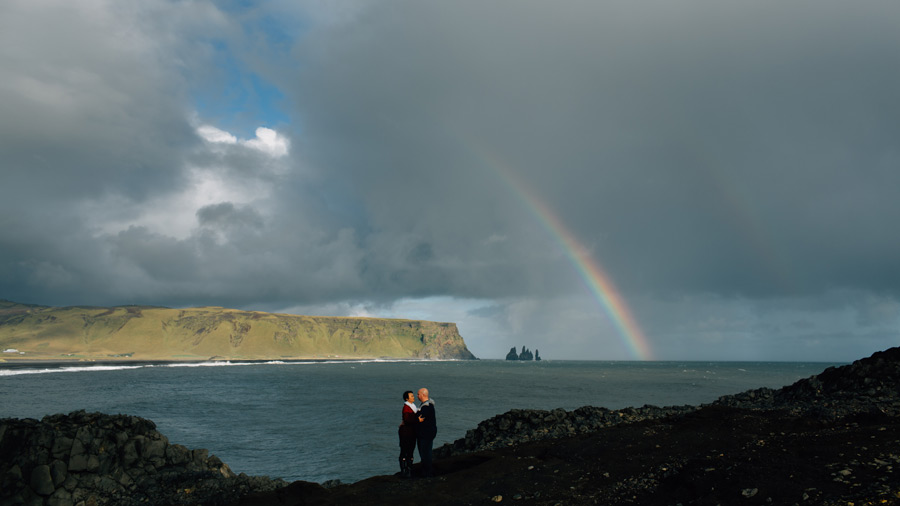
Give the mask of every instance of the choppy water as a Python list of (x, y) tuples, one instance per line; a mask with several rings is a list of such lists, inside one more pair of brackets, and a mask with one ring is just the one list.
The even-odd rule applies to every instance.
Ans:
[(459, 438), (481, 421), (514, 408), (573, 409), (587, 404), (612, 409), (649, 404), (660, 406), (709, 403), (719, 397), (758, 387), (777, 388), (821, 372), (833, 363), (640, 362), (555, 361), (519, 362), (483, 360), (459, 362), (402, 362), (368, 361), (331, 363), (243, 363), (46, 366), (23, 364), (0, 364), (0, 418), (40, 418), (48, 414), (80, 410), (135, 415), (153, 420), (170, 441), (192, 448), (207, 448), (237, 472), (319, 482), (335, 478), (348, 482), (396, 471), (398, 449), (396, 430), (400, 420), (402, 391), (428, 387), (436, 404), (438, 435), (434, 447)]

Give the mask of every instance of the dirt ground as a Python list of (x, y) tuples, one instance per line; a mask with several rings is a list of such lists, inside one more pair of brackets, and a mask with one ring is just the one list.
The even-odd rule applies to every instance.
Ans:
[(900, 419), (877, 413), (836, 420), (825, 420), (779, 412), (761, 412), (711, 405), (685, 417), (613, 427), (582, 436), (519, 445), (497, 451), (478, 452), (435, 461), (436, 477), (408, 480), (395, 476), (379, 476), (327, 489), (315, 483), (297, 482), (279, 491), (243, 498), (241, 506), (359, 504), (476, 505), (499, 504), (546, 505), (598, 504), (605, 505), (821, 505), (900, 505)]

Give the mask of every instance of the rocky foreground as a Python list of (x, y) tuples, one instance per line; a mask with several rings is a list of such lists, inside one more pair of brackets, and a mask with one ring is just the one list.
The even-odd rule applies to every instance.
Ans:
[(846, 366), (832, 369), (779, 390), (760, 389), (722, 398), (705, 406), (645, 407), (619, 410), (585, 407), (570, 411), (513, 410), (480, 423), (463, 438), (437, 449), (436, 478), (411, 480), (383, 475), (352, 484), (329, 487), (307, 482), (286, 483), (262, 477), (234, 476), (225, 464), (204, 452), (168, 443), (151, 422), (134, 417), (79, 413), (49, 416), (41, 420), (0, 420), (0, 504), (71, 505), (116, 504), (304, 505), (327, 504), (600, 504), (683, 505), (746, 504), (827, 505), (900, 504), (900, 348), (893, 348)]
[(232, 504), (241, 495), (284, 487), (288, 483), (263, 477), (236, 476), (225, 463), (202, 448), (193, 450), (177, 444), (171, 444), (166, 437), (157, 431), (154, 423), (143, 418), (121, 415), (113, 416), (82, 411), (64, 415), (45, 416), (41, 421), (8, 419), (0, 420), (0, 506), (20, 504), (62, 506), (110, 504), (121, 505), (145, 505)]

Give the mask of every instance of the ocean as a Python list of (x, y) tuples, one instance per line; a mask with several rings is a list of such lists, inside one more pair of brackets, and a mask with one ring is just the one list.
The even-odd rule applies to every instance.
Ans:
[(210, 450), (238, 473), (319, 482), (337, 478), (346, 483), (397, 471), (397, 428), (400, 422), (403, 391), (427, 387), (435, 401), (438, 427), (435, 447), (462, 437), (481, 421), (514, 408), (571, 409), (587, 405), (618, 409), (623, 407), (693, 405), (712, 402), (719, 397), (761, 387), (778, 388), (819, 373), (835, 363), (688, 362), (627, 362), (571, 361), (511, 362), (500, 360), (418, 362), (365, 360), (336, 362), (224, 362), (184, 364), (0, 364), (0, 418), (35, 418), (80, 410), (140, 416), (152, 420), (171, 443)]

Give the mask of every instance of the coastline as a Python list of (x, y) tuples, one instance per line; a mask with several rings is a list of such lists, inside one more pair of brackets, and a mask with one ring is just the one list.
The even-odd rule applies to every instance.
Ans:
[(0, 300), (0, 358), (11, 360), (20, 358), (92, 360), (125, 359), (148, 360), (207, 360), (213, 357), (236, 359), (319, 359), (351, 357), (448, 358), (474, 359), (455, 323), (400, 319), (295, 315), (214, 307), (170, 308), (146, 306), (123, 306), (101, 307), (71, 306), (64, 307), (34, 306)]
[(313, 357), (265, 358), (211, 357), (206, 359), (198, 358), (157, 358), (139, 359), (120, 357), (77, 358), (14, 358), (7, 360), (0, 358), (0, 366), (16, 364), (45, 365), (135, 365), (142, 364), (155, 365), (178, 364), (202, 364), (222, 362), (262, 364), (269, 363), (311, 363), (375, 361), (408, 362), (432, 362), (461, 361), (466, 359), (397, 358), (393, 357), (348, 357), (344, 356), (328, 357)]
[(587, 406), (572, 410), (512, 410), (483, 421), (460, 440), (436, 449), (436, 478), (409, 481), (396, 476), (375, 476), (352, 484), (296, 482), (288, 483), (263, 477), (234, 476), (224, 463), (202, 450), (187, 450), (157, 434), (152, 421), (121, 415), (75, 413), (48, 416), (41, 420), (0, 419), (0, 490), (0, 504), (26, 502), (41, 504), (93, 504), (214, 504), (251, 506), (317, 504), (488, 504), (513, 501), (525, 504), (644, 504), (648, 506), (682, 504), (900, 504), (900, 478), (893, 473), (900, 461), (900, 348), (893, 348), (847, 365), (835, 367), (777, 390), (762, 388), (725, 396), (710, 404), (660, 408), (652, 406), (614, 410)]

